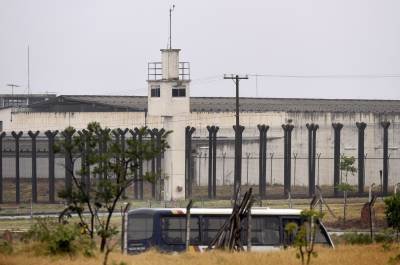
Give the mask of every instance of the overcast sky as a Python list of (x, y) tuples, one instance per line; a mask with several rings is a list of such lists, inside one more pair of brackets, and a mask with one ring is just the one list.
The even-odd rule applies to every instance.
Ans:
[(101, 1), (77, 0), (0, 0), (0, 93), (12, 92), (5, 84), (14, 82), (22, 87), (14, 92), (27, 93), (27, 46), (30, 45), (31, 89), (33, 93), (50, 92), (67, 94), (146, 95), (147, 62), (160, 60), (160, 48), (166, 48), (168, 39), (168, 9), (174, 2), (172, 47), (181, 49), (181, 61), (191, 61), (192, 96), (234, 96), (234, 85), (232, 81), (222, 79), (223, 73), (244, 73), (253, 74), (248, 80), (241, 81), (241, 95), (253, 97), (360, 98), (400, 99), (400, 0), (388, 0), (313, 0), (240, 1), (226, 0), (177, 1), (155, 0), (138, 1), (126, 0)]

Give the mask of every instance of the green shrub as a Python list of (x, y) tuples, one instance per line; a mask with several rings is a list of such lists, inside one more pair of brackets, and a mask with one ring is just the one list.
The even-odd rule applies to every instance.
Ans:
[(395, 194), (389, 197), (384, 200), (385, 204), (385, 213), (388, 225), (390, 227), (393, 229), (396, 235), (396, 240), (399, 240), (400, 226), (400, 193)]
[(371, 238), (369, 234), (361, 233), (347, 233), (343, 235), (344, 242), (348, 244), (354, 245), (358, 244), (359, 245), (370, 244), (372, 243)]
[(74, 255), (78, 253), (81, 253), (86, 256), (93, 256), (94, 243), (89, 236), (81, 232), (83, 230), (76, 224), (63, 224), (47, 219), (38, 219), (34, 225), (33, 224), (24, 238), (25, 241), (32, 241), (40, 243), (40, 247), (44, 248), (46, 254), (56, 255), (57, 254), (65, 254)]
[(0, 253), (3, 254), (8, 254), (6, 255), (12, 254), (13, 250), (13, 248), (10, 242), (9, 242), (5, 240), (0, 239)]
[(389, 228), (388, 229), (384, 229), (381, 233), (376, 233), (374, 236), (374, 238), (377, 243), (393, 243), (395, 238), (395, 232), (393, 229)]

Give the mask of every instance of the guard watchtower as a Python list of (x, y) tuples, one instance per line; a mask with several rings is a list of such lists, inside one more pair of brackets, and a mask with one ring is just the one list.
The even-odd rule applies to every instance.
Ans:
[(162, 62), (152, 62), (148, 63), (148, 114), (155, 116), (174, 116), (181, 113), (189, 113), (190, 109), (190, 62), (179, 62), (179, 55), (180, 49), (161, 49)]
[(185, 199), (185, 127), (189, 124), (190, 106), (190, 64), (187, 62), (179, 62), (179, 55), (180, 49), (161, 49), (162, 62), (152, 62), (148, 63), (148, 115), (161, 118), (163, 128), (168, 131), (172, 131), (167, 140), (170, 147), (164, 154), (164, 158), (162, 171), (164, 198), (165, 200), (180, 199)]

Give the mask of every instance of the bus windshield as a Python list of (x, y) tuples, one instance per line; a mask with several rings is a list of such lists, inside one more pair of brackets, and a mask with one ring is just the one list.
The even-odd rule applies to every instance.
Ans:
[(128, 240), (141, 240), (150, 239), (153, 235), (153, 216), (151, 215), (139, 214), (141, 215), (132, 215), (128, 220)]

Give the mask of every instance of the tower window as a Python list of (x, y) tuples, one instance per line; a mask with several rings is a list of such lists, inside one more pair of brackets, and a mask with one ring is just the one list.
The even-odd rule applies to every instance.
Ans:
[(153, 85), (155, 86), (151, 86), (151, 97), (160, 97), (160, 86), (158, 85)]
[(172, 97), (186, 97), (186, 90), (185, 86), (180, 86), (182, 87), (176, 87), (172, 88)]

